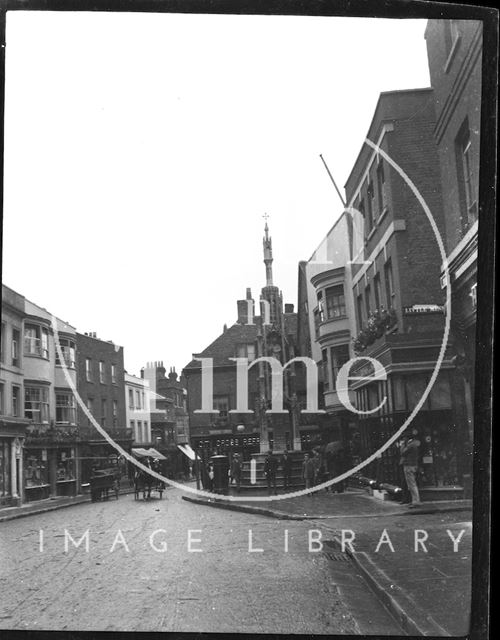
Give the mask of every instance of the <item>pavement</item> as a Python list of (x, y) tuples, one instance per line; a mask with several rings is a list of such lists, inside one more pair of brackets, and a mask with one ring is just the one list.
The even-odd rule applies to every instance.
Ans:
[[(184, 500), (216, 508), (257, 514), (283, 520), (305, 520), (317, 523), (328, 535), (327, 551), (336, 559), (341, 555), (347, 556), (370, 587), (408, 635), (459, 636), (468, 634), (471, 596), (472, 506), (470, 500), (445, 501), (423, 504), (419, 507), (409, 508), (394, 502), (378, 500), (361, 490), (349, 490), (344, 493), (318, 492), (313, 495), (267, 502), (251, 502), (242, 498), (241, 502), (225, 502), (219, 498), (209, 500), (183, 496)], [(356, 537), (351, 546), (346, 543), (351, 534)], [(415, 542), (416, 537), (421, 537), (423, 544)], [(452, 535), (456, 540), (460, 541), (454, 546)]]
[[(91, 502), (90, 494), (80, 494), (82, 495), (63, 497), (54, 497), (13, 507), (5, 507), (0, 510), (0, 523), (6, 521), (33, 515), (41, 514), (52, 511), (73, 506), (84, 503)], [(134, 487), (122, 487), (120, 490), (120, 495), (127, 495), (134, 492)], [(110, 494), (109, 500), (115, 500), (114, 496)]]

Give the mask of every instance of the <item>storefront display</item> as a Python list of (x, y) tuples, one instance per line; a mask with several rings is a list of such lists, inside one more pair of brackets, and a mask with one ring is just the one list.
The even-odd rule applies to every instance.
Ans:
[(2, 440), (0, 442), (0, 502), (11, 496), (11, 440)]
[(25, 449), (24, 469), (25, 489), (25, 497), (26, 501), (30, 501), (37, 500), (49, 497), (50, 493), (50, 479), (47, 449)]
[(62, 448), (55, 451), (56, 463), (56, 490), (58, 496), (67, 495), (75, 495), (76, 491), (75, 469), (74, 448)]

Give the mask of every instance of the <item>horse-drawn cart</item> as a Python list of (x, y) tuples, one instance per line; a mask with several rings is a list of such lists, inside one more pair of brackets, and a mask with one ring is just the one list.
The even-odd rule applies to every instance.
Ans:
[[(135, 500), (140, 499), (142, 492), (142, 500), (148, 500), (152, 498), (152, 493), (156, 492), (161, 500), (164, 491), (166, 487), (164, 482), (158, 479), (148, 472), (141, 469), (137, 468), (134, 475), (134, 494)], [(165, 461), (167, 458), (153, 448), (146, 449), (136, 448), (131, 451), (137, 458), (141, 460), (141, 463), (157, 473), (165, 473), (160, 465), (160, 461)]]
[(95, 471), (90, 480), (90, 490), (92, 502), (100, 500), (108, 500), (111, 492), (118, 500), (120, 484), (119, 480), (114, 472), (108, 472), (108, 470)]

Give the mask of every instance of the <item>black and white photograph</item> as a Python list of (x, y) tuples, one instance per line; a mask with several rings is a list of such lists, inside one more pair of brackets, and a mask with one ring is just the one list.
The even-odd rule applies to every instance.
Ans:
[(357, 3), (271, 3), (267, 8), (241, 3), (110, 3), (4, 3), (2, 10), (3, 111), (2, 274), (0, 382), (0, 634), (53, 631), (91, 634), (135, 632), (318, 635), (488, 637), (490, 473), (492, 378), (498, 13), (489, 8), (429, 2)]

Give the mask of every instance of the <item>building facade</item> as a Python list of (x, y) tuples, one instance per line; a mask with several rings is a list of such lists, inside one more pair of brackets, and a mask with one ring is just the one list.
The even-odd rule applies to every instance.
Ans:
[(0, 364), (0, 506), (15, 506), (21, 503), (24, 490), (23, 458), (22, 453), (28, 422), (24, 417), (24, 380), (22, 338), (25, 313), (25, 298), (2, 284), (2, 310)]
[[(352, 288), (356, 319), (355, 354), (377, 359), (385, 368), (387, 379), (375, 382), (360, 380), (354, 384), (360, 429), (364, 455), (375, 452), (412, 414), (425, 394), (435, 367), (444, 334), (444, 295), (440, 284), (441, 258), (434, 234), (424, 211), (407, 183), (396, 169), (380, 152), (364, 145), (346, 184), (347, 205), (354, 208), (352, 244)], [(434, 139), (435, 117), (434, 94), (432, 88), (381, 93), (368, 135), (412, 180), (429, 208), (442, 237), (445, 231), (438, 155)], [(460, 394), (449, 347), (434, 384), (412, 421), (412, 427), (418, 430), (421, 443), (421, 486), (460, 491), (463, 475), (463, 434), (460, 428), (460, 409), (454, 399)], [(369, 470), (377, 479), (398, 484), (398, 449), (394, 446), (385, 451)], [(373, 367), (365, 361), (352, 374), (360, 376), (373, 374)]]
[[(95, 333), (76, 333), (77, 350), (78, 392), (84, 404), (97, 422), (116, 443), (129, 452), (132, 446), (133, 434), (127, 422), (125, 399), (125, 378), (123, 352), (123, 347), (116, 345), (111, 341), (105, 341), (98, 339)], [(114, 447), (104, 439), (79, 406), (78, 416), (81, 441), (82, 475), (82, 485), (87, 488), (93, 469), (108, 468), (116, 464), (119, 455)]]
[[(339, 441), (345, 444), (353, 438), (357, 428), (357, 415), (349, 410), (341, 400), (338, 393), (337, 380), (340, 368), (354, 356), (351, 329), (354, 312), (352, 297), (350, 258), (350, 240), (351, 226), (349, 214), (344, 212), (325, 237), (308, 261), (299, 264), (298, 320), (299, 326), (298, 338), (299, 350), (302, 355), (307, 355), (306, 341), (310, 341), (310, 355), (315, 361), (320, 372), (320, 384), (321, 408), (326, 411), (326, 415), (316, 421), (320, 424), (319, 438), (315, 438), (311, 435), (313, 442), (324, 445), (330, 442)], [(346, 390), (351, 402), (354, 402), (354, 393)]]
[(125, 372), (124, 376), (126, 407), (126, 424), (133, 434), (133, 445), (143, 447), (152, 446), (150, 403), (150, 391), (148, 381), (141, 377), (134, 376)]
[[(434, 92), (436, 119), (434, 134), (440, 163), (447, 258), (451, 288), (451, 329), (458, 389), (462, 391), (456, 399), (460, 402), (462, 419), (460, 430), (464, 438), (464, 474), (469, 477), (472, 467), (474, 377), (477, 294), (477, 248), (479, 205), (479, 159), (480, 137), (482, 40), (482, 25), (481, 21), (429, 20), (425, 34), (431, 82)], [(447, 283), (442, 264), (441, 283), (446, 293)]]

